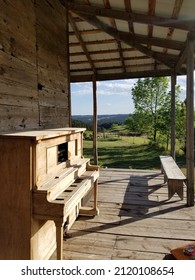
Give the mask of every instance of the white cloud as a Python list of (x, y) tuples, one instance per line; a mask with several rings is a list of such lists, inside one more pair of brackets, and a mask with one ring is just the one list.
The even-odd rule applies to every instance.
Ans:
[[(130, 79), (132, 80), (125, 80), (107, 81), (97, 82), (97, 93), (98, 95), (111, 96), (118, 96), (116, 95), (123, 96), (130, 96), (131, 94), (131, 90), (134, 85), (136, 81), (135, 79)], [(72, 96), (77, 96), (92, 95), (93, 93), (93, 89), (91, 81), (86, 83), (75, 83), (71, 84), (71, 92)]]
[(75, 96), (79, 96), (90, 95), (92, 94), (92, 83), (88, 82), (84, 82), (86, 83), (75, 83), (71, 84), (71, 94)]
[(106, 89), (100, 89), (102, 90), (98, 89), (97, 92), (98, 95), (111, 96), (118, 96), (116, 95), (121, 96), (130, 96), (131, 91), (129, 90), (125, 90), (127, 91), (123, 90), (123, 91), (115, 89), (116, 90), (111, 90), (104, 88)]
[(111, 95), (130, 96), (131, 94), (131, 90), (135, 83), (135, 80), (125, 80), (119, 81), (118, 80), (114, 81), (100, 82), (98, 84), (97, 90), (98, 94), (103, 95)]

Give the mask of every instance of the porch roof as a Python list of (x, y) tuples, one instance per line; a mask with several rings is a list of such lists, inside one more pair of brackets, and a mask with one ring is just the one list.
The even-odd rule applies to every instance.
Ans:
[(114, 0), (81, 0), (69, 1), (60, 0), (62, 4), (68, 8), (69, 24), (70, 82), (92, 81), (94, 73), (96, 76), (96, 80), (103, 80), (145, 77), (150, 76), (170, 76), (173, 69), (179, 74), (186, 74), (187, 36), (195, 37), (195, 1), (187, 0), (127, 0), (122, 1)]

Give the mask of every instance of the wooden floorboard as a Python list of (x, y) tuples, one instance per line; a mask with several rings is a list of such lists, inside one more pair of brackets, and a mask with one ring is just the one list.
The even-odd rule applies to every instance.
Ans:
[[(63, 243), (63, 259), (96, 260), (104, 259), (117, 260), (121, 259), (150, 260), (160, 260), (170, 253), (170, 249), (195, 240), (195, 212), (194, 207), (186, 207), (186, 191), (184, 188), (184, 200), (181, 201), (176, 193), (169, 201), (168, 198), (168, 190), (162, 174), (157, 170), (140, 170), (118, 169), (100, 169), (98, 204), (100, 215), (93, 218), (89, 217), (80, 216), (69, 231), (69, 238), (65, 239)], [(51, 259), (56, 259), (55, 252)]]

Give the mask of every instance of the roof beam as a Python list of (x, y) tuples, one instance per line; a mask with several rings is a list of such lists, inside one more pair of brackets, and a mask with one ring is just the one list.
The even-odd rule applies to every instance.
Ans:
[[(118, 66), (107, 66), (99, 68), (98, 69), (99, 73), (101, 72), (99, 71), (103, 71), (105, 70), (109, 71), (118, 70), (121, 74), (121, 67), (120, 65)], [(127, 67), (131, 68), (131, 70), (135, 67), (137, 72), (137, 68), (145, 67), (150, 67), (150, 68), (154, 65), (151, 63), (144, 64), (146, 63), (142, 64), (131, 65)], [(76, 73), (79, 71), (80, 75), (82, 72), (87, 73), (85, 72), (89, 72), (92, 70), (90, 69), (75, 69), (71, 70), (71, 73), (77, 72)], [(132, 71), (130, 71), (132, 72), (134, 71)]]
[[(119, 52), (115, 49), (110, 49), (110, 48), (106, 50), (92, 51), (90, 51), (90, 55), (107, 54), (113, 53), (114, 54), (118, 53)], [(83, 52), (74, 52), (70, 53), (70, 56), (78, 56), (83, 55)], [(127, 52), (135, 51), (135, 49), (133, 48), (126, 48), (122, 51)]]
[[(94, 35), (103, 31), (99, 29), (92, 29), (88, 30), (83, 30), (78, 32), (82, 35), (92, 35), (90, 34)], [(75, 36), (75, 34), (72, 30), (72, 32), (69, 32), (69, 36)]]
[[(106, 59), (95, 59), (94, 62), (97, 63), (112, 62), (119, 62), (119, 59), (117, 58), (110, 58)], [(137, 58), (135, 57), (128, 57), (123, 59), (126, 61), (132, 61), (136, 60), (140, 61), (138, 60), (151, 59), (147, 57), (149, 56), (141, 56)], [(74, 65), (86, 64), (89, 62), (87, 61), (81, 60), (80, 62), (80, 59), (78, 63), (78, 61), (74, 61), (70, 63), (73, 65), (76, 64)]]
[(150, 50), (146, 47), (142, 45), (137, 41), (136, 36), (134, 36), (125, 32), (120, 32), (114, 28), (108, 25), (101, 21), (96, 17), (86, 16), (88, 15), (84, 14), (77, 13), (80, 17), (84, 19), (91, 24), (96, 27), (101, 29), (108, 34), (117, 40), (121, 41), (133, 47), (134, 47), (141, 52), (154, 59), (157, 60), (170, 68), (174, 67), (173, 66), (168, 59), (162, 59), (158, 54), (153, 51)]
[[(156, 0), (149, 0), (148, 7), (149, 11), (148, 12), (149, 16), (154, 16), (155, 14)], [(149, 24), (148, 27), (148, 37), (151, 38), (153, 34), (153, 25)], [(151, 47), (148, 43), (148, 48), (150, 49)]]
[[(138, 57), (128, 57), (123, 59), (127, 62), (130, 61), (135, 61), (135, 60), (137, 61), (151, 59), (147, 57), (149, 56), (139, 56), (141, 57), (136, 58)], [(93, 61), (96, 63), (111, 62), (119, 62), (118, 58), (109, 58), (107, 59), (97, 59)], [(78, 61), (80, 62), (76, 61), (71, 62), (72, 65), (85, 64), (89, 63), (88, 62), (88, 61), (83, 60), (79, 61), (81, 60)], [(131, 65), (127, 65), (128, 68)]]
[[(172, 17), (170, 18), (174, 19), (177, 19), (178, 16), (182, 6), (183, 2), (183, 0), (175, 0), (174, 8), (172, 13)], [(173, 33), (174, 33), (174, 29), (173, 27), (169, 27), (169, 31), (166, 37), (166, 39), (172, 39)], [(166, 53), (167, 53), (168, 49), (166, 48), (164, 48), (163, 52)]]
[[(167, 39), (157, 38), (156, 37), (148, 38), (147, 36), (141, 35), (137, 35), (136, 33), (136, 37), (131, 34), (126, 32), (122, 32), (118, 31), (118, 33), (123, 34), (122, 36), (134, 39), (135, 37), (136, 39), (136, 41), (141, 44), (148, 44), (164, 48), (165, 47), (167, 48), (181, 51), (184, 47), (184, 43), (180, 41), (166, 40)], [(85, 42), (86, 45), (91, 45), (99, 43), (104, 44), (110, 43), (114, 43), (114, 39), (108, 39), (104, 40), (98, 40)], [(79, 32), (81, 35), (88, 31), (81, 31)], [(77, 45), (77, 43), (70, 43), (71, 47), (73, 45)], [(103, 32), (103, 30), (100, 31)], [(100, 30), (99, 28), (98, 30)]]
[[(92, 41), (87, 41), (86, 40), (85, 45), (97, 45), (97, 43), (100, 44), (114, 44), (115, 42), (115, 40), (113, 39), (106, 39), (104, 40), (100, 40), (96, 41), (98, 40)], [(76, 47), (80, 45), (80, 43), (75, 42), (73, 43), (69, 43), (69, 46), (74, 47), (74, 46)]]
[[(131, 2), (130, 0), (124, 0), (125, 8), (127, 13), (132, 13)], [(134, 34), (134, 28), (133, 23), (131, 19), (128, 20), (129, 32), (132, 34)]]
[(160, 17), (152, 15), (141, 14), (130, 12), (113, 9), (103, 8), (95, 6), (83, 5), (61, 0), (62, 4), (67, 8), (77, 14), (80, 13), (92, 16), (96, 16), (112, 18), (126, 21), (130, 21), (140, 23), (154, 25), (163, 27), (167, 27), (180, 29), (188, 31), (195, 31), (195, 21), (194, 17), (192, 18), (180, 18), (179, 20), (175, 18), (168, 18)]
[[(177, 74), (180, 70), (180, 67), (181, 69), (183, 62), (184, 64), (187, 58), (188, 46), (188, 40), (187, 38), (185, 45), (185, 46), (182, 51), (181, 51), (178, 59), (176, 63), (174, 69), (175, 67), (175, 71)], [(188, 36), (188, 38), (189, 38), (195, 42), (195, 34), (194, 32), (190, 32)]]
[(69, 14), (69, 21), (73, 30), (74, 30), (76, 36), (83, 50), (84, 54), (85, 54), (90, 65), (94, 73), (96, 72), (95, 67), (89, 53), (85, 44), (82, 38), (74, 21), (70, 13)]
[[(148, 56), (144, 55), (136, 57), (135, 56), (129, 57), (124, 57), (124, 61), (131, 61), (136, 60), (151, 59)], [(165, 57), (169, 59), (174, 64), (176, 63), (177, 57), (177, 56), (170, 54), (166, 54), (159, 53), (159, 54), (162, 58), (163, 59)], [(94, 61), (95, 63), (104, 62), (115, 61), (119, 61), (118, 58), (109, 58), (105, 59), (95, 59)], [(95, 52), (90, 52), (90, 55), (102, 55), (106, 53), (103, 51), (93, 51)], [(80, 52), (78, 53), (74, 53), (70, 54), (70, 57), (74, 57), (83, 55), (84, 54)], [(76, 61), (70, 63), (72, 64), (88, 63), (88, 61), (83, 60), (81, 61)], [(115, 54), (119, 51), (115, 50), (108, 50), (107, 53), (113, 53)]]
[[(124, 63), (123, 53), (121, 45), (121, 42), (117, 40), (116, 41), (118, 50), (120, 58), (120, 59), (122, 66), (123, 71), (126, 72), (125, 61)], [(104, 4), (104, 5), (107, 9), (111, 9), (111, 7), (109, 1), (110, 0), (103, 0)], [(114, 19), (112, 18), (110, 18), (111, 26), (112, 24), (113, 28), (117, 29), (116, 23)]]
[(173, 68), (175, 68), (175, 72), (177, 73), (179, 72), (182, 65), (185, 61), (187, 57), (187, 42), (184, 48), (181, 52), (179, 56), (178, 62), (177, 60), (175, 67)]
[[(169, 69), (167, 70), (161, 70), (143, 71), (129, 72), (123, 73), (105, 74), (97, 74), (96, 77), (97, 81), (114, 80), (127, 79), (134, 78), (138, 78), (151, 77), (156, 76), (154, 77), (161, 76), (171, 76), (171, 70)], [(81, 75), (71, 75), (70, 80), (72, 83), (77, 82), (89, 82), (92, 80), (93, 76), (94, 75), (87, 74), (83, 74), (85, 75), (79, 74)]]

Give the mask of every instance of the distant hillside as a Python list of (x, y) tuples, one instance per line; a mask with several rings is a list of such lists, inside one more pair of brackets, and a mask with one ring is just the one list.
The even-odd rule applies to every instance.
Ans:
[[(114, 115), (98, 115), (98, 125), (107, 124), (105, 123), (110, 123), (123, 124), (126, 120), (128, 118), (129, 114), (118, 114)], [(73, 121), (74, 120), (78, 120), (82, 122), (92, 124), (93, 120), (93, 116), (91, 115), (76, 115), (72, 116)]]

